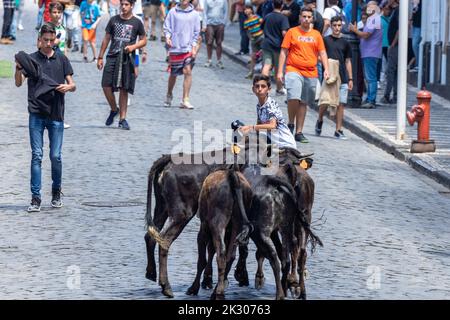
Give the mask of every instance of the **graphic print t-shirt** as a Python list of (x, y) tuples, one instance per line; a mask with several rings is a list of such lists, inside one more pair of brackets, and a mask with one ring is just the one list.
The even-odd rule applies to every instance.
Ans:
[(111, 42), (107, 57), (116, 57), (123, 49), (125, 47), (129, 45), (135, 44), (138, 36), (144, 36), (145, 32), (143, 23), (139, 19), (134, 16), (128, 20), (125, 20), (120, 17), (120, 14), (111, 18), (108, 23), (105, 30), (107, 33), (111, 35)]

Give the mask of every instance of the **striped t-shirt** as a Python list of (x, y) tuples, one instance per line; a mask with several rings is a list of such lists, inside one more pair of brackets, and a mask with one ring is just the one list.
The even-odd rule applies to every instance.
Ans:
[(262, 20), (258, 15), (254, 15), (244, 21), (244, 29), (247, 30), (249, 34), (252, 39), (255, 39), (263, 35), (263, 29), (261, 28)]

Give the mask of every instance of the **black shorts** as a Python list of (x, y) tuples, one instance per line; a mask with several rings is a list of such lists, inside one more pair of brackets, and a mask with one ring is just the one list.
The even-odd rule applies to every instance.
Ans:
[[(122, 81), (123, 86), (121, 88), (115, 87), (113, 85), (113, 77), (115, 68), (116, 60), (115, 58), (111, 58), (106, 60), (106, 64), (104, 66), (102, 78), (102, 87), (111, 87), (113, 90), (113, 92), (119, 91), (119, 89), (123, 89), (127, 91), (128, 93), (132, 94), (134, 93), (135, 83), (135, 76), (134, 71), (130, 73), (129, 77), (128, 77), (127, 81)], [(122, 80), (124, 77), (125, 73), (123, 73), (123, 75)]]

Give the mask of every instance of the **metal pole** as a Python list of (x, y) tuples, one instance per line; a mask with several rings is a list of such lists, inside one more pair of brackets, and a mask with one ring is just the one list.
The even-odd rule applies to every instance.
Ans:
[(406, 109), (407, 97), (407, 69), (408, 47), (408, 5), (409, 1), (405, 0), (400, 1), (399, 27), (398, 59), (398, 63), (397, 102), (397, 129), (396, 136), (397, 140), (404, 140), (405, 136)]

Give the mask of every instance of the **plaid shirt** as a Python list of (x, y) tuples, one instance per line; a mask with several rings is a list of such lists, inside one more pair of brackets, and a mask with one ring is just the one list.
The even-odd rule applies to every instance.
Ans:
[(14, 9), (16, 7), (15, 2), (15, 0), (3, 0), (3, 5), (4, 9)]

